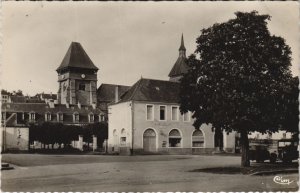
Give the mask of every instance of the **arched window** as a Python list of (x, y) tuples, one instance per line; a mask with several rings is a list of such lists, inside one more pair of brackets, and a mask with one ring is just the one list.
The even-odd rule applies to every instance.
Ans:
[(73, 115), (73, 122), (79, 122), (79, 113), (78, 112), (74, 112)]
[(169, 136), (169, 147), (181, 147), (181, 136), (180, 132), (176, 129), (174, 129), (170, 131)]
[(50, 112), (46, 112), (45, 115), (45, 121), (51, 121), (51, 113)]
[(192, 147), (204, 147), (204, 136), (201, 130), (195, 130), (192, 135)]

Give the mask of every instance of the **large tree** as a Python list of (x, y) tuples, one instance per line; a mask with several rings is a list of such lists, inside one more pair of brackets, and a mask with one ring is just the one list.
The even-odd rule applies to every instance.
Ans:
[(197, 47), (195, 53), (189, 57), (187, 61), (190, 68), (181, 80), (180, 103), (182, 112), (192, 111), (195, 119), (194, 125), (197, 129), (204, 123), (211, 123), (214, 128), (225, 130), (226, 132), (237, 131), (240, 135), (242, 155), (241, 166), (250, 166), (249, 155), (249, 145), (248, 136), (249, 132), (257, 131), (262, 133), (278, 131), (284, 124), (287, 111), (285, 110), (287, 106), (286, 94), (292, 79), (290, 68), (291, 66), (291, 50), (283, 38), (270, 34), (266, 22), (272, 18), (268, 15), (260, 15), (255, 11), (249, 13), (237, 12), (235, 18), (223, 23), (218, 23), (201, 31), (201, 35), (196, 39)]

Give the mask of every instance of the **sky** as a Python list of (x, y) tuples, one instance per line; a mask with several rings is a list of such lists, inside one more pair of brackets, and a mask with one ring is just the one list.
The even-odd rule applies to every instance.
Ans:
[(24, 94), (34, 95), (41, 92), (50, 93), (57, 93), (58, 89), (57, 74), (56, 69), (60, 64), (72, 41), (80, 42), (91, 59), (98, 68), (98, 87), (103, 83), (131, 85), (142, 77), (155, 79), (168, 80), (168, 75), (178, 56), (181, 34), (183, 33), (188, 56), (195, 51), (196, 45), (195, 40), (201, 34), (200, 30), (211, 26), (215, 23), (225, 22), (235, 17), (234, 12), (239, 11), (247, 12), (256, 10), (261, 14), (268, 14), (272, 17), (268, 24), (271, 34), (283, 37), (292, 50), (292, 75), (299, 75), (299, 41), (298, 37), (299, 19), (299, 9), (298, 2), (293, 1), (283, 2), (261, 2), (257, 1), (243, 2), (154, 2), (19, 2), (7, 1), (2, 3), (2, 42), (1, 70), (0, 74), (1, 80), (1, 88), (11, 91), (21, 89)]

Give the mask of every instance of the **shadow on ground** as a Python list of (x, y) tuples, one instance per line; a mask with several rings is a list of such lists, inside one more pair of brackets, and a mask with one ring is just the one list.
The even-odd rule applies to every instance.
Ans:
[(187, 172), (202, 172), (206, 173), (223, 174), (232, 174), (257, 175), (270, 175), (282, 173), (297, 173), (299, 172), (298, 167), (299, 166), (297, 162), (288, 164), (281, 163), (277, 163), (273, 164), (267, 163), (251, 163), (251, 167), (220, 167), (206, 168), (191, 170)]

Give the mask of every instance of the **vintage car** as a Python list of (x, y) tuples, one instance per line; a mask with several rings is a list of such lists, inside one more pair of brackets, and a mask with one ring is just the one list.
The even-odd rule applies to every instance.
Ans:
[(270, 159), (271, 155), (270, 157), (270, 153), (267, 149), (267, 146), (265, 145), (259, 144), (261, 145), (251, 145), (249, 149), (249, 158), (251, 161), (255, 160), (257, 162), (265, 162), (263, 161), (268, 160), (272, 161)]
[(283, 139), (278, 141), (278, 159), (279, 159), (286, 163), (292, 162), (292, 160), (297, 160), (299, 157), (299, 151), (297, 150), (298, 144), (298, 142), (294, 140), (290, 139)]

